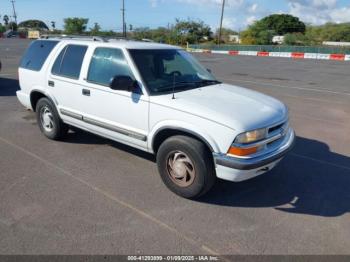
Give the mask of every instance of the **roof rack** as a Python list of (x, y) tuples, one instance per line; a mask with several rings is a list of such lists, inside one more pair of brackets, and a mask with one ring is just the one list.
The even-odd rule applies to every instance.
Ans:
[(106, 38), (98, 36), (90, 36), (72, 35), (66, 35), (62, 34), (64, 35), (41, 35), (40, 39), (65, 39), (74, 40), (91, 41), (108, 42), (108, 41)]

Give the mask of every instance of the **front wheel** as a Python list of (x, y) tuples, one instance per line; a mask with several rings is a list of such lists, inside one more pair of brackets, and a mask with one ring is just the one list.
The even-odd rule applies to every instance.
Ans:
[(191, 199), (196, 198), (208, 192), (214, 184), (216, 176), (215, 175), (213, 161), (211, 154), (207, 147), (201, 142), (193, 138), (185, 136), (175, 136), (169, 138), (162, 143), (157, 153), (157, 159), (158, 169), (162, 179), (166, 186), (173, 192), (182, 197)]

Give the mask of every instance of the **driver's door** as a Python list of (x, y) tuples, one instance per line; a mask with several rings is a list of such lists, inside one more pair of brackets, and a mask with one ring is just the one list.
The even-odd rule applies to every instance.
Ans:
[(110, 81), (112, 78), (118, 75), (130, 76), (131, 78), (136, 79), (123, 51), (117, 48), (103, 47), (98, 47), (93, 50), (89, 50), (91, 59), (85, 67), (86, 69), (84, 83), (84, 88), (85, 92), (84, 99), (84, 122), (86, 122), (89, 129), (95, 132), (111, 138), (143, 149), (147, 149), (148, 122), (149, 102), (148, 96), (142, 92), (141, 87), (131, 92), (127, 91), (113, 90), (109, 87)]

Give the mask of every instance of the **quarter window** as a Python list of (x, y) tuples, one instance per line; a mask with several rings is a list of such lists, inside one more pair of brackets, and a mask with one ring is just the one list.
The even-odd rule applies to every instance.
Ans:
[(109, 86), (110, 82), (112, 78), (118, 75), (129, 76), (134, 79), (130, 68), (125, 58), (123, 53), (120, 49), (106, 48), (96, 48), (90, 64), (87, 80), (91, 82), (106, 86)]
[(21, 61), (20, 66), (22, 68), (31, 70), (36, 71), (40, 71), (47, 58), (55, 46), (57, 45), (58, 41), (44, 40), (40, 40), (33, 42), (27, 50)]
[(52, 74), (75, 79), (79, 79), (80, 74), (82, 65), (86, 51), (87, 51), (87, 46), (73, 45), (69, 45), (64, 48), (56, 59), (56, 60), (52, 68)]

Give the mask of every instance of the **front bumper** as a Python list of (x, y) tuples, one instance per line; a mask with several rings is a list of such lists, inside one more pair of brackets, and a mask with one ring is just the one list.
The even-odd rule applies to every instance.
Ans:
[(251, 158), (237, 158), (223, 154), (213, 154), (216, 168), (217, 177), (227, 180), (232, 181), (237, 181), (237, 182), (246, 180), (270, 171), (293, 147), (295, 140), (295, 134), (294, 130), (290, 128), (290, 129), (277, 149), (271, 152), (257, 157)]

